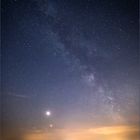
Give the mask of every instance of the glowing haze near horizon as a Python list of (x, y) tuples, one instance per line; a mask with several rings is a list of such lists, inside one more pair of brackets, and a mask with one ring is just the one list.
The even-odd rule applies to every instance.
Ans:
[(138, 124), (140, 120), (139, 115), (139, 86), (138, 67), (139, 63), (138, 57), (139, 53), (138, 36), (139, 14), (138, 0), (47, 0), (2, 0), (2, 50), (1, 48), (2, 67), (2, 135), (4, 140), (67, 140), (139, 140), (139, 128)]

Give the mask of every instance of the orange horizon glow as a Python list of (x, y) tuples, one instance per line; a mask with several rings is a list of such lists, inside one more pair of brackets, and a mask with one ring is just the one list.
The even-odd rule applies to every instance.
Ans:
[(140, 129), (138, 126), (125, 126), (121, 125), (119, 126), (111, 126), (101, 127), (85, 129), (59, 129), (53, 130), (50, 132), (35, 132), (29, 133), (24, 135), (23, 140), (58, 140), (133, 140), (137, 140), (139, 139), (139, 135)]

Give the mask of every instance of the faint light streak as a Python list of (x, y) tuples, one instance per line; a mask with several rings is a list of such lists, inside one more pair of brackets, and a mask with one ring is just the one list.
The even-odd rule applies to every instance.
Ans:
[(108, 96), (107, 98), (112, 101), (114, 99), (112, 97)]

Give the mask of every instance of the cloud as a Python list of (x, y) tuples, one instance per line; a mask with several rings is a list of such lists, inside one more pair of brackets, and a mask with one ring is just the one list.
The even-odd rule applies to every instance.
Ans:
[(139, 128), (135, 126), (132, 127), (128, 126), (111, 126), (109, 127), (104, 127), (93, 129), (90, 130), (90, 131), (95, 133), (98, 134), (105, 134), (103, 135), (115, 134), (128, 132), (132, 132), (139, 131)]
[(30, 97), (28, 95), (20, 94), (12, 93), (8, 93), (7, 95), (19, 98), (25, 98), (25, 99)]

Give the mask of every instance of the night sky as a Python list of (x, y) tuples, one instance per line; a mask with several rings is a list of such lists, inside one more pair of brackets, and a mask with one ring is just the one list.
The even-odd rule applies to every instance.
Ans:
[[(4, 126), (27, 130), (36, 128), (41, 130), (47, 128), (49, 123), (53, 123), (54, 129), (71, 128), (84, 128), (98, 126), (128, 125), (137, 124), (139, 121), (139, 90), (138, 57), (139, 53), (138, 36), (138, 28), (139, 24), (138, 13), (139, 13), (138, 0), (2, 0), (2, 48), (1, 52), (2, 64), (2, 114)], [(46, 110), (50, 110), (52, 115), (48, 120), (45, 114)]]

